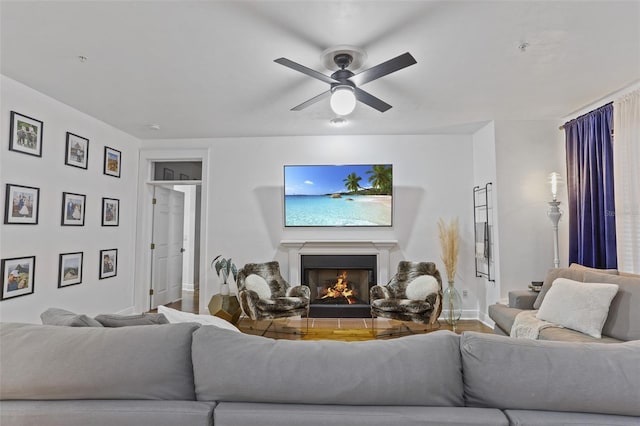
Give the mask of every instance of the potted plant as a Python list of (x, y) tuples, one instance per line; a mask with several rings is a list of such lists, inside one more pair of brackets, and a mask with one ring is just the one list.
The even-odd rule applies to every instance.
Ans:
[(227, 259), (221, 256), (223, 255), (217, 255), (213, 260), (211, 265), (215, 269), (218, 276), (222, 282), (220, 290), (220, 294), (224, 295), (228, 295), (230, 292), (230, 288), (228, 282), (227, 282), (230, 276), (235, 281), (237, 274), (237, 269), (231, 258)]

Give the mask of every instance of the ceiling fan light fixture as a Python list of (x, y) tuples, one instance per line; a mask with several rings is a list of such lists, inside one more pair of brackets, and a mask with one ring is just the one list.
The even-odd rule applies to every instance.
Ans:
[(330, 101), (330, 105), (334, 113), (340, 116), (345, 116), (351, 114), (355, 108), (356, 104), (356, 99), (354, 89), (347, 85), (339, 85), (332, 89), (332, 93)]

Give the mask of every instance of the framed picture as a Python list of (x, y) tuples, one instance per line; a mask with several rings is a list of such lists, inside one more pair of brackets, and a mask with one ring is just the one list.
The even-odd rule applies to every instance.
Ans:
[(103, 196), (102, 201), (102, 226), (119, 226), (119, 199), (104, 198)]
[(39, 157), (42, 157), (42, 144), (43, 122), (31, 117), (23, 115), (11, 110), (10, 127), (10, 140), (9, 149), (18, 152)]
[(83, 262), (83, 252), (77, 252), (75, 253), (64, 253), (59, 255), (59, 267), (58, 288), (79, 284), (82, 282)]
[(84, 226), (86, 195), (64, 192), (63, 191), (62, 200), (62, 207), (61, 226)]
[(164, 168), (163, 171), (163, 179), (166, 180), (174, 180), (174, 172), (173, 170), (168, 168)]
[(112, 148), (105, 146), (104, 151), (104, 174), (109, 176), (120, 177), (121, 167), (121, 152)]
[(185, 174), (180, 173), (180, 180), (189, 180), (189, 176)]
[(66, 135), (65, 164), (70, 166), (87, 169), (88, 161), (89, 140), (73, 133), (67, 132)]
[(16, 258), (2, 259), (1, 264), (2, 277), (3, 283), (2, 288), (2, 292), (0, 300), (4, 300), (34, 293), (35, 256)]
[(5, 207), (4, 224), (37, 224), (39, 211), (39, 188), (10, 184), (6, 184), (5, 199)]
[(99, 279), (103, 279), (113, 277), (117, 275), (117, 249), (107, 249), (100, 251), (100, 260)]

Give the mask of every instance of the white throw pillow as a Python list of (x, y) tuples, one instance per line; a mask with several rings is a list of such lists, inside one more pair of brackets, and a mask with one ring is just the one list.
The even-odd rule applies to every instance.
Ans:
[(618, 285), (601, 283), (584, 283), (564, 278), (556, 278), (543, 300), (537, 315), (538, 319), (554, 323), (589, 335), (596, 338), (601, 338), (602, 329), (607, 318), (610, 305), (618, 290)]
[(428, 295), (433, 293), (437, 293), (439, 289), (439, 285), (437, 279), (430, 275), (422, 275), (412, 280), (407, 286), (406, 291), (406, 295), (408, 299), (415, 300), (425, 300)]
[(271, 299), (271, 290), (267, 282), (264, 278), (260, 276), (255, 274), (251, 274), (245, 278), (245, 287), (247, 290), (251, 290), (257, 293), (260, 299)]
[(230, 330), (240, 332), (240, 330), (232, 324), (225, 320), (211, 315), (202, 315), (179, 311), (159, 304), (158, 308), (158, 312), (164, 314), (169, 323), (176, 323), (193, 322), (205, 325), (211, 325)]

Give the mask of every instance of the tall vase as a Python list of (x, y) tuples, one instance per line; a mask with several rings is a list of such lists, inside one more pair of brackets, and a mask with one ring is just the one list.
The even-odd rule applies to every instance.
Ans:
[(228, 283), (222, 283), (220, 289), (220, 294), (225, 296), (230, 294), (230, 287)]
[(443, 310), (442, 314), (448, 324), (453, 326), (454, 332), (457, 324), (460, 319), (462, 302), (460, 295), (454, 286), (454, 282), (449, 280), (449, 284), (443, 293)]

